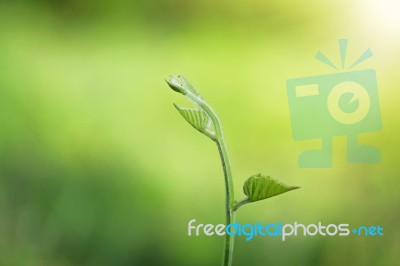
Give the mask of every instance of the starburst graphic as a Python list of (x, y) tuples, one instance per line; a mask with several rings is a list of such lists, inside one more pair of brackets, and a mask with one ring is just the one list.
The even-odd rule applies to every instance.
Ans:
[[(340, 52), (341, 62), (341, 69), (345, 70), (346, 57), (347, 53), (348, 41), (347, 39), (339, 39), (338, 42)], [(350, 65), (349, 69), (351, 69), (356, 66), (358, 65), (367, 59), (373, 56), (372, 50), (368, 48), (365, 52), (360, 55), (357, 60)], [(331, 67), (336, 70), (338, 70), (338, 67), (326, 56), (320, 51), (319, 50), (316, 54), (315, 58), (326, 65), (330, 66)]]

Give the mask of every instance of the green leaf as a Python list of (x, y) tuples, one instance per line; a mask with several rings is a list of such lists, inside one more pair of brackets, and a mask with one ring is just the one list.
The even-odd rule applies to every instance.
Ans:
[(243, 187), (244, 193), (248, 198), (252, 202), (262, 200), (268, 198), (299, 188), (300, 187), (294, 186), (289, 186), (278, 181), (268, 176), (264, 176), (260, 174), (253, 176), (246, 180)]
[(177, 106), (179, 105), (174, 104), (174, 105), (187, 122), (188, 122), (196, 129), (212, 138), (213, 138), (213, 133), (209, 132), (207, 129), (211, 122), (210, 118), (207, 115), (203, 110), (192, 108), (184, 108)]
[(178, 78), (178, 79), (184, 88), (189, 91), (196, 96), (201, 98), (200, 94), (199, 93), (194, 87), (183, 75), (179, 75)]
[(166, 81), (170, 88), (177, 92), (181, 93), (185, 95), (187, 94), (187, 89), (185, 89), (179, 80), (174, 76), (169, 76), (166, 80)]
[(194, 87), (184, 76), (180, 75), (178, 76), (171, 76), (166, 79), (166, 81), (170, 87), (171, 88), (175, 91), (181, 93), (185, 95), (189, 93), (188, 92), (192, 93), (196, 97), (201, 99), (201, 97), (199, 93)]

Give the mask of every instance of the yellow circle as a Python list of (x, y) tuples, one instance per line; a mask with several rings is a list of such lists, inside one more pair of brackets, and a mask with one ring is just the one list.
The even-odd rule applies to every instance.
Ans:
[[(364, 87), (357, 83), (353, 82), (342, 82), (334, 87), (331, 91), (328, 96), (328, 108), (329, 112), (334, 119), (340, 123), (345, 124), (355, 124), (361, 121), (365, 118), (369, 111), (370, 107), (370, 98), (368, 93)], [(340, 97), (346, 93), (352, 93), (353, 97), (350, 103), (355, 100), (359, 100), (359, 104), (357, 109), (353, 112), (349, 113), (345, 112), (340, 108), (339, 103)]]

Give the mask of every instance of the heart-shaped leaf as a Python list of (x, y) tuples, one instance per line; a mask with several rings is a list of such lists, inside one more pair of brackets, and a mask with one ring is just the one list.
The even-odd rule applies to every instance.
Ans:
[(253, 176), (246, 180), (243, 187), (244, 193), (248, 198), (250, 202), (262, 200), (268, 198), (299, 188), (300, 187), (294, 186), (289, 186), (278, 181), (268, 176), (264, 176), (260, 174)]
[(192, 108), (184, 108), (177, 106), (179, 105), (173, 104), (176, 108), (185, 119), (187, 121), (195, 128), (199, 131), (206, 134), (206, 135), (213, 134), (206, 130), (211, 122), (210, 118), (207, 115), (203, 110)]

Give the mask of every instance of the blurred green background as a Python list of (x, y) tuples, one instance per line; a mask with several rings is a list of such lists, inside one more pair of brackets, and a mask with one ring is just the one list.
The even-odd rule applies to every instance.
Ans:
[[(163, 79), (170, 74), (183, 74), (197, 86), (204, 97), (216, 110), (222, 121), (233, 166), (236, 196), (242, 198), (242, 183), (251, 175), (261, 172), (303, 189), (243, 207), (236, 216), (240, 223), (264, 222), (347, 223), (357, 226), (381, 225), (384, 229), (384, 237), (296, 237), (283, 242), (279, 238), (259, 237), (247, 242), (243, 237), (237, 238), (233, 265), (399, 265), (400, 231), (397, 227), (400, 216), (399, 115), (400, 23), (400, 4), (392, 0), (343, 1), (182, 1), (72, 0), (2, 1), (0, 6), (0, 265), (54, 266), (87, 265), (221, 265), (223, 237), (187, 237), (187, 222), (194, 218), (200, 223), (224, 223), (224, 183), (216, 145), (189, 126), (172, 106), (173, 102), (189, 107), (185, 99), (168, 88)], [(297, 142), (292, 139), (285, 84), (287, 79), (336, 72), (313, 58), (317, 50), (321, 50), (335, 63), (339, 62), (338, 38), (349, 38), (348, 61), (353, 61), (369, 47), (375, 55), (356, 68), (377, 71), (383, 127), (382, 131), (360, 135), (361, 141), (379, 147), (383, 156), (380, 164), (346, 164), (346, 141), (344, 137), (334, 137), (334, 167), (330, 169), (302, 169), (297, 166), (297, 157), (302, 151), (319, 145), (318, 140)]]

